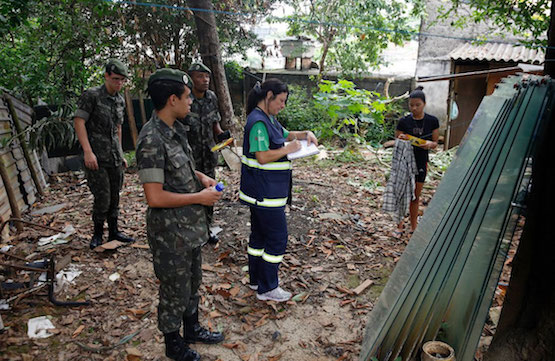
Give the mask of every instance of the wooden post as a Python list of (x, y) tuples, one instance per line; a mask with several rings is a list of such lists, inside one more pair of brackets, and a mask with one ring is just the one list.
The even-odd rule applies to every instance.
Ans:
[[(21, 219), (21, 213), (18, 206), (15, 194), (13, 190), (7, 170), (4, 165), (4, 161), (2, 156), (0, 156), (0, 176), (4, 184), (5, 189), (7, 194), (13, 218), (17, 218)], [(21, 222), (15, 222), (16, 228), (18, 232), (23, 232), (23, 226)]]
[(17, 136), (30, 172), (32, 178), (37, 190), (38, 194), (42, 196), (44, 195), (44, 191), (41, 184), (36, 170), (34, 166), (28, 149), (27, 144), (19, 118), (17, 114), (12, 100), (7, 95), (5, 98), (13, 121), (16, 129)]
[(134, 115), (133, 105), (130, 93), (128, 88), (125, 88), (124, 92), (126, 107), (128, 118), (131, 134), (133, 145), (135, 148), (137, 143), (138, 133)]
[(141, 115), (142, 125), (143, 127), (145, 125), (148, 119), (147, 119), (145, 106), (143, 97), (141, 91), (138, 92), (138, 96), (140, 111)]

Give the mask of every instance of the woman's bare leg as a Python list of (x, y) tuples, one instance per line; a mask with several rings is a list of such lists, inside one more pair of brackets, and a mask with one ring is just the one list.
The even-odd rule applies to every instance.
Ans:
[(411, 231), (414, 231), (416, 229), (418, 221), (419, 207), (419, 201), (420, 195), (422, 191), (424, 183), (422, 182), (416, 182), (415, 193), (415, 199), (410, 202), (409, 211), (410, 221)]

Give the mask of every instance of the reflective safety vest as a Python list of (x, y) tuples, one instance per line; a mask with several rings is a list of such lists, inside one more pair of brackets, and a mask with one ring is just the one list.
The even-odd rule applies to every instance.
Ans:
[(247, 205), (256, 207), (277, 209), (285, 207), (290, 193), (290, 188), (292, 173), (292, 165), (286, 156), (274, 162), (264, 164), (260, 164), (257, 160), (254, 153), (250, 153), (249, 133), (252, 127), (256, 122), (261, 121), (266, 125), (269, 138), (269, 149), (277, 149), (284, 146), (283, 127), (276, 121), (272, 122), (266, 114), (257, 107), (248, 115), (244, 135), (240, 191), (239, 197), (241, 202)]

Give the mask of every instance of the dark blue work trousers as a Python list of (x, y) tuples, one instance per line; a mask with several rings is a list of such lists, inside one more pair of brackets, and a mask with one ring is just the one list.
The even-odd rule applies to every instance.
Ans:
[(251, 233), (249, 241), (249, 255), (248, 253), (250, 285), (258, 285), (258, 293), (261, 294), (272, 290), (278, 287), (278, 269), (286, 249), (288, 236), (285, 212), (284, 208), (276, 209), (263, 209), (254, 207), (250, 207), (251, 215)]

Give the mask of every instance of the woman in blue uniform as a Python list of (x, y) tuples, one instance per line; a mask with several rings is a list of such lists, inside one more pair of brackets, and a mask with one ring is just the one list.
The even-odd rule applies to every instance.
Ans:
[[(424, 110), (426, 103), (425, 95), (423, 91), (423, 87), (417, 87), (409, 96), (409, 106), (410, 114), (400, 119), (397, 126), (395, 134), (396, 137), (404, 140), (408, 139), (406, 134), (427, 140), (425, 144), (419, 147), (413, 145), (414, 154), (418, 172), (415, 178), (415, 185), (414, 198), (410, 203), (409, 209), (410, 229), (410, 235), (416, 229), (418, 220), (419, 208), (419, 199), (425, 180), (427, 172), (427, 163), (429, 159), (429, 150), (434, 149), (438, 146), (439, 130), (439, 121), (435, 116), (425, 113)], [(398, 225), (396, 230), (393, 234), (394, 237), (400, 238), (404, 231), (403, 220)]]
[(300, 139), (306, 139), (308, 144), (318, 144), (315, 135), (310, 131), (288, 131), (274, 118), (285, 106), (288, 95), (287, 85), (277, 79), (269, 79), (261, 84), (257, 83), (248, 95), (247, 106), (247, 122), (245, 126), (241, 175), (240, 198), (241, 202), (249, 206), (251, 213), (251, 232), (248, 248), (250, 287), (257, 291), (258, 300), (283, 302), (291, 299), (291, 293), (279, 288), (278, 269), (285, 252), (288, 237), (285, 213), (285, 206), (290, 196), (291, 174), (292, 166), (286, 155), (301, 149)]

